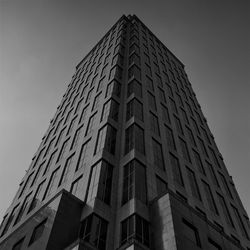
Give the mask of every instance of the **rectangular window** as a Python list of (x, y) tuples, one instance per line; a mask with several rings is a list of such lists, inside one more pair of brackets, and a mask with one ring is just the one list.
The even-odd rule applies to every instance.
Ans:
[(101, 97), (101, 93), (100, 93), (95, 97), (92, 109), (92, 111), (99, 108), (100, 101)]
[(160, 136), (160, 132), (158, 120), (157, 116), (155, 116), (151, 111), (149, 114), (150, 120), (149, 118), (150, 122), (150, 129), (152, 133), (157, 135)]
[(207, 169), (209, 170), (212, 181), (217, 187), (220, 187), (219, 184), (218, 180), (213, 167), (211, 164), (206, 161)]
[(191, 117), (191, 121), (194, 131), (196, 131), (196, 133), (200, 134), (199, 128), (195, 120)]
[(220, 178), (223, 185), (225, 191), (230, 198), (233, 199), (233, 196), (231, 191), (226, 180), (225, 176), (223, 174), (219, 173)]
[(108, 64), (107, 64), (105, 65), (104, 65), (101, 73), (101, 77), (105, 75), (106, 75), (107, 71), (107, 68)]
[(152, 72), (150, 66), (147, 64), (145, 64), (145, 71), (146, 75), (151, 76), (152, 76)]
[[(65, 119), (64, 124), (66, 124), (69, 120), (71, 116), (71, 115), (73, 112), (73, 107), (68, 113)], [(57, 130), (59, 127), (58, 125), (58, 127)], [(59, 126), (59, 123), (58, 124)]]
[(157, 140), (152, 139), (153, 156), (154, 158), (154, 165), (160, 169), (164, 171), (165, 171), (164, 160), (162, 151), (162, 147), (161, 144), (156, 141)]
[(86, 116), (89, 106), (88, 104), (85, 108), (84, 106), (84, 110), (83, 108), (79, 121), (79, 124), (85, 121)]
[(162, 89), (158, 88), (159, 92), (160, 101), (164, 103), (166, 103), (166, 100), (164, 91)]
[(72, 171), (72, 166), (74, 154), (70, 156), (66, 161), (62, 174), (61, 179), (59, 183), (58, 187), (65, 184), (66, 182), (66, 185), (70, 176), (70, 174)]
[(190, 141), (192, 146), (196, 147), (196, 144), (194, 136), (192, 130), (188, 127), (186, 125), (186, 129), (189, 140)]
[(77, 172), (80, 169), (85, 168), (85, 167), (87, 160), (89, 152), (89, 148), (90, 140), (89, 140), (82, 145), (78, 160), (76, 170)]
[(163, 122), (170, 124), (171, 122), (170, 121), (170, 117), (169, 112), (167, 108), (168, 107), (166, 107), (163, 105), (161, 105), (162, 114)]
[(207, 202), (209, 209), (214, 213), (218, 215), (218, 211), (216, 206), (212, 192), (209, 185), (206, 182), (202, 181), (204, 189)]
[(214, 163), (217, 167), (221, 168), (219, 162), (215, 153), (213, 149), (209, 147), (210, 154)]
[(187, 145), (185, 141), (179, 137), (179, 141), (181, 150), (182, 156), (185, 160), (191, 162), (191, 161)]
[(70, 191), (72, 194), (78, 197), (80, 194), (79, 194), (81, 186), (83, 180), (83, 176), (81, 176), (78, 178), (72, 183)]
[(207, 132), (202, 126), (201, 128), (203, 135), (203, 136), (208, 144), (211, 144), (211, 142)]
[(45, 182), (44, 180), (42, 183), (40, 183), (38, 187), (31, 203), (29, 208), (28, 213), (38, 206), (42, 203), (42, 192)]
[(81, 127), (77, 129), (73, 138), (73, 140), (71, 146), (71, 150), (77, 147), (78, 145), (79, 139), (81, 136), (83, 130), (83, 126), (81, 126)]
[(129, 60), (129, 65), (131, 65), (133, 63), (137, 64), (136, 65), (140, 66), (140, 58), (138, 54), (134, 53), (130, 55)]
[(166, 84), (167, 90), (168, 95), (173, 97), (173, 92), (171, 86), (168, 84)]
[(184, 109), (182, 107), (181, 109), (181, 113), (182, 117), (186, 124), (189, 124), (189, 121), (186, 113)]
[(141, 153), (141, 154), (145, 154), (145, 150), (144, 135), (144, 131), (140, 127), (135, 124), (134, 124), (130, 126), (130, 127), (126, 129), (125, 134), (125, 154), (129, 153), (130, 151), (134, 149)]
[(110, 72), (109, 79), (116, 78), (121, 80), (122, 78), (122, 72), (123, 72), (121, 67), (117, 65), (113, 67)]
[(94, 214), (92, 214), (89, 216), (82, 222), (80, 230), (80, 238), (84, 240), (85, 242), (89, 242), (91, 245), (95, 246), (96, 249), (101, 250), (105, 250), (106, 248), (106, 244), (108, 228), (108, 222), (100, 217)]
[(194, 160), (195, 158), (195, 163), (200, 173), (203, 173), (201, 174), (206, 175), (204, 167), (202, 163), (202, 161), (200, 157), (199, 153), (198, 153), (194, 150), (193, 149)]
[(119, 102), (118, 104), (115, 100), (111, 99), (109, 101), (105, 103), (103, 107), (103, 111), (101, 121), (105, 120), (109, 117), (113, 119), (114, 121), (118, 121), (119, 109)]
[(19, 199), (22, 195), (22, 193), (23, 195), (29, 186), (31, 182), (32, 177), (34, 173), (33, 171), (28, 177), (23, 187), (21, 192), (20, 193), (19, 197), (18, 197)]
[(235, 217), (239, 226), (241, 232), (243, 236), (247, 239), (249, 239), (249, 237), (247, 233), (246, 229), (244, 225), (241, 217), (239, 212), (237, 208), (232, 205), (231, 204), (232, 209), (234, 212)]
[(48, 173), (50, 169), (53, 162), (54, 162), (56, 151), (57, 153), (57, 150), (53, 152), (50, 157), (46, 167), (44, 171), (43, 176), (47, 173)]
[(138, 100), (134, 98), (135, 99), (132, 99), (129, 103), (128, 101), (127, 105), (126, 120), (128, 120), (132, 117), (134, 116), (134, 117), (139, 119), (139, 120), (143, 121), (143, 105)]
[(55, 146), (56, 148), (59, 144), (60, 145), (62, 139), (66, 130), (66, 125), (60, 132), (56, 142)]
[(145, 245), (149, 247), (149, 224), (146, 220), (139, 216), (135, 214), (122, 221), (121, 224), (121, 245), (123, 245), (128, 242), (130, 242), (136, 240)]
[(201, 140), (198, 136), (198, 141), (202, 152), (204, 156), (209, 157), (208, 154), (208, 153), (203, 140)]
[(166, 182), (160, 178), (161, 177), (156, 176), (156, 181), (157, 195), (159, 196), (163, 194), (168, 190), (168, 186)]
[(123, 187), (122, 204), (126, 203), (133, 198), (135, 198), (146, 204), (147, 202), (147, 196), (146, 175), (146, 169), (142, 164), (135, 160), (131, 161), (131, 162), (124, 166), (123, 181)]
[(29, 204), (31, 200), (31, 194), (33, 193), (29, 193), (25, 198), (23, 203), (20, 209), (16, 219), (14, 223), (15, 226), (22, 218), (22, 215), (23, 217), (25, 211)]
[(165, 126), (166, 134), (167, 144), (169, 148), (169, 149), (174, 150), (176, 150), (176, 146), (174, 138), (173, 132), (169, 127)]
[(46, 190), (44, 195), (43, 200), (48, 197), (55, 191), (57, 187), (57, 183), (59, 178), (59, 171), (60, 167), (56, 169), (52, 174)]
[(235, 228), (235, 227), (232, 220), (231, 216), (225, 201), (223, 197), (224, 196), (221, 196), (218, 192), (217, 194), (219, 201), (220, 204), (223, 211), (224, 216), (227, 224), (233, 228)]
[(177, 107), (175, 101), (171, 98), (169, 98), (170, 102), (170, 106), (173, 113), (174, 111), (177, 115), (178, 113)]
[(178, 102), (179, 105), (183, 107), (184, 106), (183, 103), (182, 99), (180, 95), (176, 93), (177, 98)]
[(137, 80), (133, 79), (130, 83), (129, 81), (127, 92), (127, 97), (128, 97), (132, 94), (136, 95), (134, 96), (142, 97), (142, 87), (141, 85)]
[(45, 229), (45, 227), (47, 219), (46, 219), (43, 221), (38, 225), (34, 228), (29, 244), (29, 246), (40, 238), (42, 237), (44, 229)]
[(133, 77), (139, 80), (141, 80), (141, 71), (139, 67), (135, 65), (132, 65), (128, 70), (128, 79), (132, 78)]
[(94, 88), (93, 88), (89, 90), (85, 103), (88, 103), (90, 100), (92, 96)]
[(77, 116), (73, 118), (68, 129), (67, 135), (69, 135), (72, 131), (74, 128), (75, 122), (76, 124)]
[(108, 124), (99, 130), (96, 144), (95, 153), (96, 154), (102, 151), (103, 149), (108, 152), (114, 155), (115, 154), (116, 138), (116, 133), (117, 133), (116, 129), (111, 126), (111, 125)]
[(56, 137), (54, 137), (49, 143), (48, 147), (47, 148), (43, 157), (44, 159), (46, 156), (50, 151), (54, 142)]
[(149, 92), (148, 93), (148, 102), (149, 108), (155, 111), (157, 110), (156, 105), (155, 97)]
[(43, 161), (38, 168), (36, 173), (30, 186), (31, 187), (36, 184), (37, 180), (40, 178), (41, 174), (41, 172), (42, 172), (45, 165), (45, 162), (47, 161)]
[(191, 241), (196, 245), (200, 247), (201, 245), (199, 236), (197, 228), (189, 222), (184, 219), (182, 220), (183, 224), (183, 231), (182, 231), (184, 235), (187, 239)]
[(121, 85), (118, 81), (114, 80), (108, 84), (106, 93), (106, 97), (113, 94), (118, 97), (120, 97), (121, 89)]
[(86, 136), (93, 132), (93, 130), (95, 125), (96, 113), (92, 115), (89, 119), (88, 126), (87, 127), (85, 136)]
[(58, 156), (57, 161), (58, 162), (65, 157), (65, 154), (69, 143), (69, 139), (68, 139), (65, 141), (64, 142), (61, 148), (60, 152)]
[(181, 186), (184, 186), (183, 178), (182, 175), (179, 162), (178, 158), (177, 158), (172, 154), (170, 152), (170, 160), (172, 171), (173, 176), (174, 180), (175, 183)]
[(97, 92), (98, 92), (102, 89), (104, 85), (105, 77), (101, 79), (98, 84)]
[(146, 85), (149, 90), (153, 92), (154, 92), (154, 87), (152, 79), (147, 76), (146, 77)]
[(194, 197), (199, 200), (202, 201), (201, 196), (199, 189), (199, 187), (196, 179), (195, 174), (191, 169), (187, 168), (187, 173), (191, 190), (193, 197)]
[(179, 117), (178, 119), (175, 115), (174, 118), (176, 129), (179, 134), (183, 135), (183, 131), (182, 127), (181, 122), (179, 119)]

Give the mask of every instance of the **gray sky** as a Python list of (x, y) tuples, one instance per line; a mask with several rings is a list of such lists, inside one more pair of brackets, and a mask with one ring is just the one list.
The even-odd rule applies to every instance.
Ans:
[(139, 1), (131, 0), (121, 1), (71, 0), (15, 1), (0, 0), (0, 220), (15, 194), (21, 179), (24, 175), (58, 105), (74, 72), (75, 66), (117, 20), (123, 14), (136, 14), (169, 49), (186, 65), (186, 70), (193, 87), (217, 144), (249, 215), (250, 213), (249, 177), (250, 173), (250, 138), (249, 134), (250, 126), (249, 98), (250, 90), (250, 36), (249, 31), (250, 1), (238, 0), (233, 1), (229, 0), (189, 0)]

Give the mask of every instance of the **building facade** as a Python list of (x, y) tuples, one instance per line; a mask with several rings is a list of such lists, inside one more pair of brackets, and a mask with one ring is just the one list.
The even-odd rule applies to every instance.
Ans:
[(1, 224), (0, 233), (0, 249), (97, 249), (101, 250), (136, 249), (174, 250), (217, 249), (225, 250), (250, 249), (250, 226), (249, 219), (236, 190), (233, 181), (226, 168), (186, 74), (183, 65), (136, 16), (121, 16), (116, 23), (78, 65), (59, 106), (37, 151)]

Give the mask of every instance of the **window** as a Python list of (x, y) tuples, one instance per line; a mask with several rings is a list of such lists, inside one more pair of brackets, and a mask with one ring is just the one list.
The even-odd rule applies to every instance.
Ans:
[(63, 184), (67, 183), (70, 176), (70, 172), (72, 171), (71, 169), (72, 167), (72, 163), (74, 155), (74, 154), (70, 156), (66, 161), (62, 174), (61, 179), (58, 186), (65, 185)]
[(30, 186), (31, 187), (35, 184), (36, 184), (37, 181), (40, 177), (42, 171), (45, 165), (45, 162), (47, 161), (43, 161), (38, 168), (33, 180)]
[(185, 141), (179, 137), (180, 146), (181, 150), (182, 156), (185, 160), (191, 162), (190, 156), (189, 154), (187, 145)]
[(81, 176), (78, 178), (72, 183), (70, 191), (72, 194), (78, 197), (82, 181), (83, 177), (84, 176)]
[(180, 167), (178, 158), (177, 158), (172, 154), (170, 152), (170, 160), (172, 171), (173, 176), (174, 180), (175, 183), (181, 186), (185, 186), (184, 185), (183, 179)]
[(94, 88), (93, 88), (89, 90), (85, 103), (88, 103), (90, 100), (92, 96)]
[(207, 143), (211, 144), (211, 142), (207, 132), (202, 126), (201, 128), (202, 132), (205, 139)]
[(83, 128), (83, 126), (82, 126), (76, 130), (73, 140), (71, 146), (71, 150), (77, 147), (79, 139), (81, 136)]
[(21, 197), (24, 192), (25, 194), (25, 192), (29, 186), (31, 182), (32, 177), (34, 173), (33, 171), (28, 177), (23, 187), (21, 193), (20, 191), (19, 199)]
[(178, 119), (175, 115), (174, 117), (175, 125), (178, 133), (182, 135), (183, 135), (183, 131), (181, 123), (179, 119), (179, 117)]
[(131, 162), (124, 166), (123, 179), (123, 189), (122, 200), (122, 204), (124, 204), (133, 198), (135, 198), (139, 200), (144, 203), (148, 202), (147, 201), (147, 197), (146, 176), (146, 169), (141, 163), (136, 160), (131, 161)]
[(116, 64), (123, 66), (124, 61), (124, 57), (119, 54), (118, 54), (114, 56), (112, 60), (112, 66)]
[(160, 75), (157, 75), (159, 74), (159, 68), (158, 66), (155, 67), (155, 71), (156, 69), (158, 70), (154, 72), (157, 72), (158, 74), (157, 74), (155, 75), (156, 83), (156, 84), (162, 88), (163, 88), (163, 85)]
[(157, 195), (159, 196), (163, 194), (168, 190), (168, 186), (166, 182), (160, 178), (161, 177), (156, 176), (156, 181)]
[(208, 153), (203, 140), (201, 140), (198, 136), (198, 141), (201, 149), (204, 156), (208, 157)]
[(153, 92), (154, 92), (154, 87), (152, 79), (147, 76), (146, 77), (146, 85), (149, 90)]
[(104, 65), (101, 73), (101, 77), (105, 75), (107, 72), (107, 68), (108, 64)]
[(84, 168), (86, 163), (89, 151), (89, 148), (90, 140), (89, 140), (82, 145), (78, 160), (77, 164), (76, 171), (82, 168)]
[(20, 209), (16, 219), (14, 223), (14, 225), (18, 223), (22, 218), (22, 216), (23, 216), (26, 209), (29, 204), (29, 203), (31, 199), (31, 194), (33, 193), (29, 193), (25, 198), (23, 203)]
[(194, 131), (196, 131), (196, 133), (200, 134), (199, 128), (195, 120), (191, 117), (191, 121)]
[(111, 125), (108, 124), (99, 130), (96, 144), (95, 153), (95, 154), (101, 152), (103, 149), (108, 152), (114, 155), (115, 154), (116, 138), (116, 133), (117, 133), (116, 129), (111, 126)]
[(51, 166), (54, 160), (56, 152), (58, 151), (56, 149), (51, 155), (48, 162), (43, 174), (43, 176), (48, 172), (49, 172)]
[(12, 250), (21, 250), (22, 248), (22, 247), (25, 237), (24, 237), (21, 239), (16, 243), (14, 245), (12, 248)]
[(134, 124), (125, 130), (125, 154), (129, 153), (130, 151), (134, 149), (141, 153), (141, 154), (145, 154), (144, 134), (144, 131), (140, 127), (135, 124)]
[(113, 168), (111, 165), (104, 161), (99, 161), (97, 164), (92, 167), (88, 186), (88, 190), (86, 196), (87, 202), (97, 198), (110, 206), (111, 196), (112, 182)]
[(42, 200), (42, 190), (44, 186), (45, 181), (41, 182), (43, 183), (40, 183), (38, 187), (31, 203), (29, 208), (28, 213), (41, 204)]
[(189, 124), (189, 121), (186, 113), (184, 109), (182, 107), (181, 110), (182, 117), (186, 124)]
[(169, 149), (174, 150), (176, 150), (176, 146), (174, 138), (173, 132), (169, 127), (165, 126), (166, 136), (167, 140), (167, 144), (169, 148)]
[(222, 250), (222, 248), (213, 240), (209, 238), (208, 237), (209, 246), (209, 250)]
[(172, 112), (175, 112), (177, 115), (178, 113), (177, 107), (175, 101), (171, 98), (169, 98), (170, 102), (170, 104)]
[(131, 55), (130, 55), (129, 60), (129, 64), (130, 66), (133, 62), (134, 63), (139, 66), (140, 64), (140, 58), (138, 54), (134, 53)]
[(106, 97), (113, 94), (117, 96), (118, 97), (120, 97), (121, 89), (121, 84), (115, 80), (114, 80), (108, 84), (106, 93)]
[(179, 105), (183, 107), (184, 106), (183, 103), (182, 99), (180, 95), (176, 93), (177, 98), (178, 102)]
[(152, 72), (150, 66), (147, 64), (145, 64), (145, 71), (146, 75), (151, 76), (152, 76)]
[(160, 136), (160, 132), (158, 120), (157, 116), (156, 116), (151, 112), (149, 113), (150, 119), (150, 129), (152, 133), (157, 135)]
[(190, 141), (192, 146), (196, 147), (196, 144), (192, 130), (188, 127), (186, 125), (186, 129), (189, 140)]
[(43, 231), (44, 231), (47, 219), (46, 219), (43, 221), (38, 225), (37, 225), (33, 231), (29, 244), (29, 246), (40, 238), (42, 237)]
[(101, 93), (100, 93), (95, 97), (92, 109), (92, 111), (96, 109), (98, 109), (100, 102), (101, 97)]
[(101, 90), (103, 88), (104, 84), (105, 77), (101, 79), (98, 84), (97, 92)]
[(129, 102), (128, 101), (127, 105), (126, 120), (128, 120), (132, 117), (134, 116), (135, 117), (142, 121), (143, 121), (143, 107), (141, 103), (136, 99), (135, 98), (133, 99)]
[(59, 178), (59, 171), (60, 167), (56, 169), (52, 174), (46, 190), (44, 195), (43, 200), (47, 197), (49, 197), (51, 193), (52, 193), (56, 190), (58, 178)]
[(226, 180), (225, 176), (223, 174), (219, 173), (220, 178), (223, 185), (225, 191), (230, 198), (233, 199), (233, 197), (230, 189)]
[(213, 197), (212, 192), (209, 185), (206, 182), (202, 181), (203, 183), (203, 185), (207, 201), (208, 206), (210, 210), (214, 213), (218, 215), (218, 211)]
[(212, 157), (212, 159), (215, 165), (220, 168), (220, 165), (215, 153), (213, 149), (209, 147), (210, 154)]
[(142, 97), (142, 87), (141, 85), (137, 80), (133, 79), (130, 83), (129, 81), (127, 92), (127, 97), (128, 97), (132, 94), (134, 93), (135, 96)]
[(201, 174), (202, 173), (204, 175), (206, 175), (205, 170), (202, 163), (200, 156), (195, 150), (193, 150), (194, 160), (195, 158), (195, 163), (197, 167)]
[(56, 148), (59, 144), (60, 146), (61, 141), (66, 130), (66, 125), (60, 132), (56, 142), (55, 146)]
[(225, 201), (223, 197), (224, 196), (221, 196), (218, 192), (217, 194), (219, 201), (220, 204), (223, 211), (224, 216), (227, 224), (233, 228), (235, 228), (235, 227), (232, 220), (231, 216)]
[(148, 104), (150, 109), (151, 107), (151, 109), (156, 111), (157, 110), (156, 105), (155, 97), (149, 92), (148, 93)]
[(241, 217), (239, 212), (237, 208), (232, 205), (231, 204), (232, 209), (234, 212), (235, 217), (239, 226), (240, 230), (242, 234), (245, 238), (249, 239), (249, 237), (247, 233), (246, 229), (244, 225)]
[(106, 243), (108, 227), (108, 222), (100, 217), (94, 214), (92, 214), (89, 216), (82, 222), (80, 230), (80, 238), (94, 246), (99, 250), (106, 250)]
[(130, 242), (136, 240), (147, 246), (149, 246), (149, 224), (146, 220), (139, 216), (135, 214), (122, 221), (121, 224), (121, 245), (125, 244), (126, 242)]
[(166, 84), (168, 95), (173, 97), (173, 92), (171, 86), (168, 84)]
[(69, 139), (68, 139), (65, 141), (64, 142), (61, 148), (60, 152), (58, 156), (57, 161), (58, 162), (65, 157), (65, 153), (69, 143)]
[(47, 148), (43, 157), (44, 159), (46, 156), (50, 151), (54, 142), (56, 137), (54, 137), (49, 143), (48, 147)]
[(211, 164), (206, 161), (207, 169), (209, 170), (211, 178), (214, 184), (218, 187), (220, 187), (219, 184), (218, 180), (213, 167)]
[(167, 108), (168, 107), (166, 107), (163, 105), (161, 105), (162, 114), (163, 122), (170, 124), (171, 123), (170, 120), (169, 112)]
[(187, 173), (191, 190), (193, 197), (194, 197), (199, 200), (201, 201), (202, 199), (201, 200), (201, 195), (200, 193), (198, 184), (196, 179), (195, 174), (191, 169), (187, 168)]
[[(73, 107), (68, 113), (65, 119), (64, 124), (66, 124), (68, 122), (73, 111)], [(58, 130), (59, 126), (57, 126), (57, 128)], [(57, 124), (59, 125), (59, 123)]]
[(79, 124), (85, 121), (86, 116), (88, 108), (89, 108), (89, 105), (87, 105), (87, 106), (83, 108), (79, 121)]
[(68, 129), (67, 135), (69, 135), (72, 131), (74, 127), (77, 117), (77, 116), (73, 118)]
[(102, 116), (101, 121), (105, 120), (109, 117), (113, 119), (114, 121), (118, 121), (119, 109), (119, 102), (118, 104), (115, 100), (111, 99), (109, 101), (104, 104)]
[(40, 160), (42, 157), (44, 150), (45, 152), (45, 147), (43, 147), (40, 151), (37, 157), (33, 166), (33, 168), (35, 168), (37, 164)]
[(133, 65), (129, 68), (128, 73), (128, 79), (129, 79), (133, 77), (139, 80), (141, 79), (141, 71), (139, 67), (135, 65)]
[(184, 219), (182, 220), (183, 224), (183, 231), (182, 231), (185, 237), (196, 245), (199, 246), (201, 246), (198, 232), (197, 228), (194, 226), (189, 222)]
[(92, 115), (89, 119), (88, 126), (87, 127), (85, 136), (86, 136), (93, 132), (93, 129), (95, 125), (96, 113)]
[(154, 160), (154, 164), (160, 169), (164, 171), (165, 171), (164, 160), (162, 151), (162, 147), (161, 144), (156, 141), (157, 140), (152, 139), (153, 154)]
[(116, 66), (112, 68), (110, 72), (109, 79), (111, 79), (115, 77), (118, 79), (122, 79), (122, 68), (117, 65)]
[(164, 91), (162, 89), (158, 88), (159, 92), (160, 101), (164, 103), (166, 103), (166, 100)]

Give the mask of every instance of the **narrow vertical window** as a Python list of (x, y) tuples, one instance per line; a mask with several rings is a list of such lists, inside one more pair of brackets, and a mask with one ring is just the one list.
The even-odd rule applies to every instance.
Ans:
[(203, 185), (207, 201), (207, 203), (209, 207), (212, 212), (218, 215), (218, 211), (215, 203), (214, 198), (212, 194), (212, 192), (209, 185), (206, 182), (202, 181), (203, 183)]
[(138, 100), (134, 98), (135, 99), (132, 99), (129, 103), (128, 101), (127, 105), (126, 120), (128, 120), (132, 117), (134, 116), (135, 117), (141, 120), (142, 122), (143, 120), (143, 105)]
[(163, 122), (170, 124), (171, 122), (170, 121), (170, 117), (169, 112), (167, 108), (168, 107), (166, 107), (162, 105), (161, 106), (162, 114)]
[(48, 162), (44, 171), (43, 176), (47, 173), (48, 173), (51, 167), (53, 162), (54, 162), (56, 151), (57, 153), (57, 150), (53, 152), (50, 157)]
[(85, 136), (86, 136), (93, 132), (93, 129), (95, 125), (96, 113), (89, 118), (88, 126), (87, 127)]
[(160, 169), (164, 171), (165, 171), (164, 160), (162, 151), (162, 147), (161, 144), (156, 141), (157, 140), (152, 139), (152, 145), (154, 161), (154, 165), (158, 167)]
[(158, 120), (157, 116), (156, 116), (151, 112), (149, 113), (150, 117), (150, 129), (152, 133), (157, 135), (160, 136), (160, 132)]
[(169, 149), (174, 150), (176, 150), (176, 146), (174, 138), (173, 132), (169, 127), (165, 126), (166, 136), (167, 142), (167, 146), (168, 144)]
[(174, 155), (170, 154), (170, 161), (173, 175), (174, 181), (177, 184), (181, 186), (184, 186), (183, 178), (182, 175), (179, 162), (178, 157), (177, 159)]
[(65, 153), (69, 143), (69, 139), (65, 141), (62, 146), (60, 152), (58, 156), (57, 161), (58, 162), (65, 157)]
[(230, 198), (233, 199), (233, 197), (230, 189), (226, 180), (225, 176), (223, 174), (219, 173), (220, 178), (223, 185), (225, 191)]
[(187, 145), (185, 141), (179, 137), (180, 146), (181, 150), (182, 156), (185, 160), (191, 162), (191, 161)]
[(80, 169), (85, 168), (85, 163), (86, 165), (88, 155), (90, 140), (89, 140), (82, 145), (78, 160), (76, 170), (77, 172)]
[(202, 163), (199, 153), (198, 153), (194, 150), (193, 149), (194, 160), (195, 158), (195, 163), (197, 167), (200, 172), (201, 173), (205, 175), (206, 175), (205, 170)]
[(149, 92), (148, 93), (148, 102), (149, 108), (150, 108), (155, 111), (157, 110), (156, 105), (155, 97)]
[(156, 176), (156, 181), (157, 195), (159, 196), (163, 194), (168, 190), (168, 186), (166, 182), (160, 178), (161, 177)]
[(49, 197), (51, 193), (52, 193), (56, 190), (57, 184), (59, 177), (59, 168), (57, 168), (52, 174), (46, 190), (44, 195), (43, 200), (48, 197)]
[(40, 183), (33, 198), (29, 208), (28, 213), (31, 212), (31, 211), (42, 203), (42, 192), (44, 185), (45, 181), (41, 182), (43, 183)]
[(81, 176), (78, 178), (72, 183), (70, 191), (72, 194), (78, 197), (81, 185), (83, 178), (83, 176)]
[(193, 197), (194, 197), (199, 200), (201, 201), (202, 199), (201, 200), (201, 195), (200, 193), (198, 184), (194, 173), (191, 169), (187, 168), (187, 173), (191, 189), (191, 190)]
[(175, 125), (178, 133), (182, 135), (183, 135), (183, 131), (181, 123), (179, 119), (179, 117), (178, 119), (175, 115), (174, 117)]
[(187, 238), (195, 244), (195, 245), (200, 246), (201, 246), (200, 240), (197, 228), (195, 227), (189, 222), (184, 219), (182, 220), (183, 222), (183, 231), (182, 231), (185, 237)]

